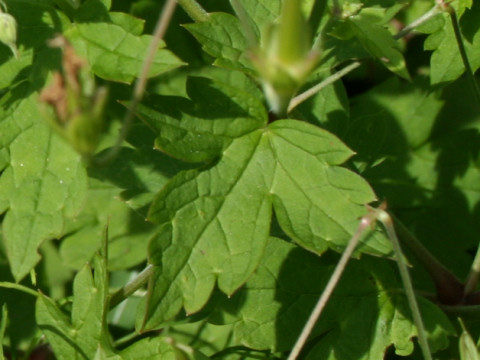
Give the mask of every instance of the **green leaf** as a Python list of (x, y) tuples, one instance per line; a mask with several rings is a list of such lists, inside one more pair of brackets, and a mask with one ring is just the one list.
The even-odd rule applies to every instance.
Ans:
[[(319, 93), (303, 102), (291, 112), (291, 117), (307, 121), (317, 125), (333, 133), (341, 138), (343, 138), (347, 130), (350, 121), (349, 116), (349, 100), (344, 86), (342, 82), (338, 81), (322, 89)], [(331, 74), (330, 70), (320, 69), (313, 77), (306, 87), (306, 89), (322, 81)]]
[(137, 265), (146, 259), (147, 242), (154, 232), (154, 227), (145, 221), (145, 218), (129, 207), (123, 200), (118, 198), (119, 188), (91, 181), (87, 197), (87, 207), (83, 209), (81, 216), (66, 224), (69, 234), (62, 239), (60, 254), (65, 264), (74, 269), (78, 269), (91, 259), (100, 246), (100, 238), (105, 224), (110, 223), (109, 266), (111, 270), (128, 268)]
[[(153, 327), (173, 317), (183, 304), (188, 314), (200, 310), (209, 298), (216, 281), (221, 291), (230, 295), (243, 284), (256, 268), (263, 254), (268, 237), (273, 206), (283, 230), (300, 245), (319, 254), (330, 248), (341, 251), (357, 228), (358, 218), (365, 213), (364, 204), (376, 199), (367, 183), (357, 175), (338, 166), (352, 155), (351, 151), (333, 135), (312, 125), (292, 120), (282, 120), (236, 139), (223, 152), (223, 157), (217, 164), (203, 171), (189, 171), (178, 174), (158, 195), (149, 211), (149, 219), (162, 226), (158, 234), (151, 242), (149, 251), (150, 261), (158, 266), (146, 305), (145, 327)], [(362, 246), (362, 251), (384, 255), (390, 253), (390, 244), (381, 236), (374, 234)]]
[[(240, 2), (243, 9), (248, 16), (250, 20), (248, 24), (242, 24), (243, 26), (247, 25), (252, 26), (255, 33), (257, 35), (257, 39), (259, 39), (261, 34), (267, 30), (278, 18), (280, 14), (281, 5), (281, 1), (277, 0), (271, 0), (267, 2), (260, 2), (253, 0), (245, 0)], [(233, 2), (230, 0), (231, 4)]]
[(357, 164), (366, 170), (362, 173), (372, 186), (380, 198), (385, 198), (389, 206), (436, 257), (459, 276), (465, 276), (472, 260), (467, 250), (478, 246), (478, 222), (472, 214), (478, 205), (478, 152), (479, 134), (478, 109), (473, 105), (475, 100), (466, 81), (460, 81), (441, 91), (431, 91), (425, 78), (416, 81), (410, 85), (391, 80), (352, 100), (352, 125), (346, 140), (358, 154)]
[(359, 15), (353, 16), (348, 18), (349, 25), (358, 40), (369, 53), (376, 58), (389, 70), (406, 79), (410, 79), (403, 56), (399, 49), (398, 45), (389, 31), (382, 25), (372, 22), (372, 19), (368, 15), (364, 15), (362, 11)]
[(109, 269), (124, 269), (137, 265), (146, 259), (147, 242), (157, 229), (152, 224), (146, 221), (148, 208), (159, 188), (178, 172), (191, 167), (152, 149), (154, 134), (144, 125), (136, 121), (130, 128), (128, 141), (136, 146), (132, 148), (121, 148), (116, 158), (107, 164), (100, 166), (90, 166), (88, 170), (91, 177), (84, 208), (79, 216), (66, 222), (65, 227), (66, 236), (62, 240), (60, 251), (64, 263), (75, 269), (79, 269), (92, 258), (93, 254), (99, 249), (101, 235), (105, 224), (110, 223), (109, 232), (110, 236), (109, 251)]
[(74, 332), (68, 318), (57, 306), (50, 298), (40, 293), (38, 296), (36, 306), (36, 320), (38, 325), (47, 338), (50, 344), (55, 351), (55, 355), (59, 360), (76, 359), (83, 359), (87, 360), (88, 356), (84, 353), (82, 349), (78, 347), (75, 341)]
[(36, 250), (43, 241), (60, 236), (62, 232), (64, 217), (74, 216), (79, 210), (85, 198), (86, 185), (85, 170), (78, 155), (61, 139), (53, 135), (47, 125), (40, 124), (30, 128), (19, 135), (10, 146), (13, 183), (13, 192), (8, 194), (9, 209), (3, 222), (4, 241), (13, 275), (18, 280), (22, 279), (35, 265), (40, 258)]
[(216, 58), (215, 64), (232, 70), (237, 70), (249, 73), (253, 73), (252, 66), (246, 52), (247, 48), (247, 44), (240, 22), (235, 16), (224, 13), (211, 13), (209, 17), (208, 21), (192, 24), (185, 25), (186, 29), (195, 37), (202, 46), (205, 52)]
[(136, 342), (132, 345), (120, 353), (120, 358), (124, 360), (130, 360), (145, 359), (152, 360), (156, 359), (179, 360), (204, 360), (208, 359), (206, 356), (184, 345), (177, 345), (173, 339), (166, 337), (156, 337), (154, 338), (146, 338)]
[[(149, 45), (154, 37), (147, 35), (136, 36), (128, 32), (120, 26), (108, 23), (79, 23), (64, 34), (71, 41), (79, 55), (87, 58), (95, 74), (102, 78), (109, 80), (127, 83), (131, 83), (138, 75), (147, 53)], [(148, 76), (152, 77), (184, 65), (184, 63), (172, 53), (168, 50), (162, 49), (166, 44), (161, 42), (153, 60)]]
[[(431, 28), (421, 29), (425, 32), (430, 34), (426, 40), (424, 46), (426, 50), (434, 50), (430, 61), (431, 69), (430, 76), (432, 85), (452, 82), (457, 79), (463, 74), (465, 70), (453, 29), (450, 17), (447, 13), (437, 15), (437, 18), (443, 18), (442, 25)], [(460, 26), (463, 41), (471, 67), (474, 72), (480, 67), (480, 4), (474, 2), (472, 8), (466, 11), (460, 19)], [(465, 10), (465, 5), (458, 10)], [(436, 19), (437, 22), (441, 20)]]
[(177, 97), (155, 96), (148, 99), (145, 104), (138, 107), (137, 114), (158, 133), (155, 143), (156, 147), (168, 154), (186, 161), (199, 162), (211, 159), (219, 155), (234, 139), (255, 129), (267, 122), (267, 115), (262, 102), (262, 93), (251, 84), (245, 88), (240, 88), (236, 85), (241, 81), (249, 80), (239, 72), (237, 77), (232, 77), (230, 83), (215, 81), (204, 78), (189, 77), (187, 83), (187, 91), (189, 99)]
[(106, 258), (99, 255), (94, 257), (94, 267), (95, 273), (92, 277), (92, 270), (87, 263), (76, 275), (73, 286), (73, 300), (71, 316), (71, 321), (58, 307), (51, 299), (40, 293), (37, 299), (36, 310), (36, 316), (37, 322), (52, 346), (58, 359), (93, 359), (99, 345), (107, 350), (111, 349), (105, 321), (108, 304), (107, 298), (108, 294), (108, 279)]
[[(258, 350), (287, 351), (292, 347), (326, 284), (338, 259), (334, 256), (325, 255), (319, 258), (279, 239), (271, 238), (265, 250), (265, 257), (255, 273), (243, 288), (230, 299), (220, 295), (214, 298), (215, 310), (209, 318), (210, 322), (218, 324), (232, 323), (235, 342)], [(385, 260), (364, 257), (360, 262), (354, 261), (350, 264), (317, 324), (311, 336), (312, 349), (307, 358), (312, 359), (382, 359), (388, 347), (394, 344), (397, 355), (409, 355), (413, 349), (412, 337), (417, 335), (410, 313), (405, 295), (399, 290), (402, 286), (394, 264)], [(428, 338), (433, 351), (444, 348), (448, 343), (448, 337), (454, 333), (454, 329), (442, 311), (434, 305), (420, 298), (420, 306), (428, 332)]]

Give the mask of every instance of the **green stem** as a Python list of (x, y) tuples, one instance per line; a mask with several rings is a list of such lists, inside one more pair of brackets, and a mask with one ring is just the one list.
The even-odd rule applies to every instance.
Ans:
[(209, 17), (209, 15), (196, 0), (178, 0), (178, 3), (183, 9), (190, 17), (193, 20), (197, 22), (203, 22), (208, 21)]
[[(290, 112), (301, 103), (319, 92), (324, 88), (346, 75), (360, 66), (362, 62), (355, 61), (332, 75), (313, 87), (293, 98), (290, 102), (287, 112)], [(393, 38), (397, 40), (405, 36), (414, 29), (427, 21), (440, 12), (440, 7), (437, 5), (419, 18), (414, 21), (399, 32)], [(322, 41), (322, 35), (319, 35), (313, 47), (314, 49), (319, 48)]]
[(37, 291), (34, 290), (30, 288), (19, 284), (8, 282), (0, 282), (0, 287), (18, 290), (30, 295), (37, 297), (38, 295)]
[(350, 240), (334, 270), (323, 292), (304, 327), (291, 352), (287, 360), (296, 360), (309, 336), (335, 288), (340, 278), (364, 231), (374, 223), (376, 215), (372, 212), (370, 212), (363, 217), (356, 231)]
[(457, 43), (464, 65), (466, 73), (473, 90), (476, 99), (478, 104), (480, 104), (480, 90), (469, 62), (468, 58), (461, 33), (458, 20), (455, 9), (449, 4), (447, 10), (450, 15), (453, 28)]
[(110, 309), (112, 309), (134, 293), (144, 285), (146, 284), (153, 270), (153, 265), (148, 265), (138, 276), (126, 285), (111, 295), (110, 302)]
[(341, 78), (352, 71), (360, 66), (361, 64), (358, 60), (348, 65), (327, 78), (318, 84), (314, 86), (306, 91), (296, 96), (290, 101), (287, 112), (291, 112), (294, 108), (323, 89)]
[(401, 240), (421, 263), (432, 279), (436, 287), (438, 299), (444, 304), (457, 304), (462, 300), (463, 296), (464, 288), (461, 282), (421, 244), (401, 222), (395, 219), (395, 226)]
[(394, 39), (397, 40), (405, 36), (413, 30), (424, 23), (429, 20), (434, 16), (441, 12), (441, 8), (437, 5), (436, 5), (426, 13), (419, 18), (413, 21), (413, 22), (406, 26), (401, 30), (394, 36)]
[(388, 236), (392, 243), (396, 258), (400, 274), (412, 314), (418, 333), (418, 340), (425, 360), (432, 360), (432, 356), (430, 350), (427, 340), (426, 333), (421, 316), (421, 315), (415, 295), (412, 283), (401, 247), (394, 229), (392, 218), (390, 216), (387, 212), (381, 209), (377, 209), (378, 216), (378, 220), (381, 221), (385, 228)]

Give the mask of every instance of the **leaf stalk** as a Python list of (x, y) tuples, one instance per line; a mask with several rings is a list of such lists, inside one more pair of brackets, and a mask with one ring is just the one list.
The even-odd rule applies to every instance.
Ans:
[(197, 22), (203, 22), (208, 21), (209, 17), (209, 15), (207, 12), (197, 1), (193, 0), (178, 0), (178, 3), (191, 19)]
[(133, 294), (144, 285), (147, 283), (153, 271), (153, 265), (148, 265), (139, 275), (130, 282), (120, 289), (111, 295), (110, 300), (110, 310), (116, 306)]

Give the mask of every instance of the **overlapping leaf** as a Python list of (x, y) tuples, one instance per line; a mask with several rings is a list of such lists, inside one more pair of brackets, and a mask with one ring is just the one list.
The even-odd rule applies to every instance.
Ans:
[[(336, 262), (336, 257), (324, 256), (320, 259), (280, 239), (271, 238), (266, 248), (265, 257), (256, 272), (243, 288), (231, 298), (217, 295), (214, 299), (215, 310), (209, 318), (210, 322), (216, 324), (231, 324), (233, 328), (233, 342), (258, 350), (287, 351), (292, 347), (317, 300), (323, 290)], [(312, 335), (314, 346), (307, 358), (314, 359), (378, 359), (383, 357), (387, 348), (393, 344), (397, 354), (405, 356), (413, 351), (412, 337), (416, 336), (417, 332), (412, 320), (405, 296), (401, 290), (402, 286), (396, 274), (396, 264), (372, 258), (363, 258), (361, 262), (355, 261), (350, 264), (321, 317)], [(449, 337), (455, 331), (447, 318), (436, 306), (424, 300), (419, 299), (432, 351), (447, 347)]]
[(247, 48), (248, 44), (239, 21), (235, 16), (224, 13), (211, 13), (208, 21), (192, 24), (184, 25), (202, 45), (204, 51), (216, 58), (215, 64), (230, 69), (243, 71), (252, 73), (252, 66), (247, 55)]
[(419, 79), (413, 84), (404, 84), (391, 80), (352, 101), (352, 111), (353, 123), (348, 140), (368, 170), (363, 173), (378, 194), (386, 199), (392, 209), (399, 209), (403, 220), (411, 225), (417, 235), (442, 262), (462, 276), (467, 273), (471, 260), (466, 250), (477, 245), (478, 223), (475, 212), (480, 200), (478, 193), (479, 174), (478, 169), (478, 110), (464, 105), (474, 100), (467, 82), (462, 82), (445, 92), (430, 92), (425, 79)]
[[(82, 56), (88, 59), (94, 73), (100, 77), (110, 80), (128, 83), (131, 83), (138, 75), (147, 53), (148, 48), (153, 36), (147, 35), (136, 36), (117, 25), (110, 23), (80, 23), (64, 34), (73, 44), (77, 52)], [(159, 49), (156, 53), (148, 75), (152, 77), (185, 64), (181, 60), (168, 50), (164, 49)], [(160, 48), (164, 47), (166, 43), (161, 43)]]
[[(426, 39), (424, 46), (426, 50), (434, 50), (430, 61), (431, 69), (430, 75), (432, 84), (448, 83), (457, 79), (465, 72), (465, 67), (463, 63), (453, 28), (450, 16), (446, 12), (438, 15), (427, 24), (418, 30), (431, 35)], [(459, 18), (463, 41), (472, 70), (475, 71), (480, 67), (480, 6), (477, 2), (473, 2), (473, 6), (467, 2), (459, 1), (452, 4), (456, 9)], [(471, 6), (471, 10), (467, 8)]]
[[(188, 313), (198, 311), (208, 299), (216, 282), (223, 292), (231, 294), (245, 282), (258, 265), (268, 238), (273, 207), (284, 231), (300, 245), (317, 253), (322, 253), (329, 247), (339, 250), (343, 248), (357, 227), (358, 219), (365, 211), (363, 204), (373, 201), (375, 197), (368, 185), (358, 175), (338, 166), (351, 156), (352, 152), (333, 135), (317, 127), (296, 120), (280, 120), (267, 126), (265, 117), (258, 119), (257, 129), (229, 140), (221, 152), (221, 160), (205, 169), (181, 172), (159, 193), (150, 210), (149, 219), (163, 226), (151, 243), (150, 261), (159, 267), (147, 304), (146, 327), (152, 327), (174, 316), (183, 305)], [(142, 110), (142, 116), (150, 123), (164, 122), (168, 126), (176, 125), (172, 132), (183, 133), (186, 127), (200, 131), (207, 122), (215, 135), (220, 137), (232, 130), (224, 124), (234, 123), (238, 118), (202, 119), (201, 107), (191, 117), (174, 121), (169, 117)], [(388, 255), (391, 246), (380, 237), (374, 236), (361, 248), (365, 252)], [(187, 151), (195, 152), (202, 143), (179, 142), (181, 156)], [(248, 102), (242, 97), (231, 98), (240, 109)], [(253, 106), (247, 113), (251, 118), (263, 113)], [(161, 134), (156, 140), (162, 145), (163, 139)], [(220, 90), (222, 85), (216, 84), (216, 90)]]
[(92, 276), (92, 271), (89, 265), (85, 265), (75, 278), (74, 285), (74, 296), (71, 317), (66, 316), (50, 298), (40, 293), (37, 298), (36, 311), (37, 322), (53, 348), (58, 359), (93, 359), (99, 345), (110, 349), (105, 320), (105, 316), (108, 309), (108, 278), (105, 259), (97, 256), (94, 263), (95, 276)]

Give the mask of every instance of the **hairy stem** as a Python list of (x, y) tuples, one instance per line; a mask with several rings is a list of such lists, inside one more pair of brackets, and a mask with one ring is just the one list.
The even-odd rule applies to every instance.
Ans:
[(131, 103), (124, 119), (122, 128), (115, 144), (106, 155), (106, 156), (99, 160), (99, 163), (105, 163), (113, 159), (117, 155), (121, 145), (127, 135), (132, 122), (133, 122), (135, 111), (138, 105), (141, 101), (146, 87), (149, 72), (155, 56), (159, 43), (164, 36), (174, 12), (176, 5), (176, 0), (167, 0), (159, 17), (157, 22), (152, 41), (151, 42), (144, 62), (143, 63), (140, 74), (135, 84)]
[(419, 18), (413, 21), (413, 22), (406, 26), (401, 30), (394, 36), (394, 39), (397, 40), (405, 36), (413, 30), (424, 23), (429, 20), (434, 16), (441, 12), (440, 6), (436, 5), (426, 13)]
[(110, 302), (110, 309), (112, 309), (134, 293), (144, 285), (146, 284), (153, 270), (153, 265), (148, 265), (138, 276), (126, 285), (111, 295)]
[(462, 59), (468, 79), (472, 87), (473, 92), (475, 97), (478, 104), (480, 104), (480, 90), (469, 61), (467, 55), (462, 36), (458, 20), (455, 9), (451, 5), (447, 5), (447, 11), (449, 12), (456, 40)]
[(193, 0), (178, 0), (178, 3), (182, 8), (189, 16), (191, 19), (197, 22), (203, 22), (208, 21), (209, 17), (209, 15), (197, 1)]
[(356, 231), (350, 240), (334, 270), (323, 292), (296, 342), (287, 360), (293, 360), (297, 358), (301, 351), (309, 336), (335, 288), (344, 270), (360, 239), (364, 232), (375, 220), (375, 213), (370, 212), (362, 218)]
[(385, 228), (388, 236), (392, 243), (396, 258), (400, 274), (409, 304), (415, 325), (417, 327), (418, 339), (425, 360), (432, 360), (431, 352), (427, 341), (426, 332), (423, 323), (411, 280), (401, 247), (394, 228), (392, 219), (386, 211), (381, 209), (376, 209), (378, 216), (378, 220), (381, 221)]
[(360, 66), (361, 64), (358, 60), (348, 65), (342, 69), (336, 72), (318, 84), (314, 86), (306, 91), (296, 96), (290, 101), (287, 112), (291, 112), (297, 106), (320, 91), (324, 88), (333, 83)]

